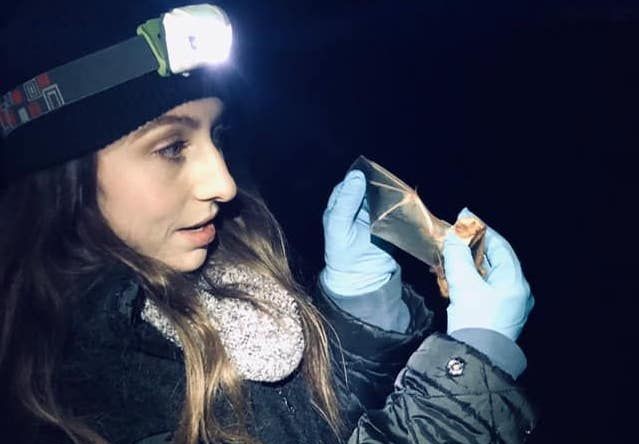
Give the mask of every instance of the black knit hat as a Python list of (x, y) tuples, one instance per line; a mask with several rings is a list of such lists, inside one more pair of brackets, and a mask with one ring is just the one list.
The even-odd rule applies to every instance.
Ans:
[[(178, 75), (162, 77), (152, 72), (66, 106), (30, 121), (16, 129), (0, 142), (0, 151), (4, 180), (52, 166), (101, 148), (172, 108), (186, 101), (208, 96), (227, 98), (236, 78), (232, 68), (194, 70), (189, 77)], [(204, 1), (187, 1), (111, 0), (107, 1), (86, 0), (57, 2), (45, 1), (22, 1), (2, 21), (0, 32), (0, 95), (33, 78), (56, 67), (135, 36), (138, 25), (173, 8)]]

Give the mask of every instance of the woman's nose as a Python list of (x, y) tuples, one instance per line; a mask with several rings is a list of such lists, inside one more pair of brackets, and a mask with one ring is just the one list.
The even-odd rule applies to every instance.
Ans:
[(235, 182), (229, 171), (223, 156), (215, 147), (210, 146), (197, 162), (194, 183), (194, 191), (195, 197), (199, 200), (213, 200), (221, 202), (226, 202), (232, 200), (235, 196), (237, 192), (237, 187)]

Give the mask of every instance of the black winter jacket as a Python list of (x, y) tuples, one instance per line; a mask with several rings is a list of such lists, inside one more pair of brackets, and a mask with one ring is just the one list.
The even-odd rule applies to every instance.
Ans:
[[(509, 375), (491, 364), (488, 358), (470, 347), (447, 336), (432, 331), (432, 313), (424, 306), (423, 299), (406, 286), (402, 295), (411, 312), (411, 324), (406, 334), (386, 331), (360, 321), (339, 309), (318, 287), (315, 303), (330, 322), (339, 338), (331, 337), (337, 392), (343, 407), (346, 428), (342, 440), (352, 443), (480, 443), (523, 442), (534, 426), (535, 417), (524, 395)], [(128, 276), (118, 275), (106, 280), (80, 301), (73, 319), (71, 333), (57, 377), (56, 389), (61, 405), (74, 406), (74, 413), (82, 418), (96, 431), (115, 444), (125, 443), (152, 444), (170, 442), (171, 432), (176, 429), (184, 390), (184, 369), (180, 350), (140, 317), (144, 299)], [(337, 443), (337, 439), (312, 408), (303, 378), (297, 371), (285, 380), (275, 383), (246, 382), (249, 404), (249, 431), (265, 444)], [(69, 443), (61, 433), (42, 427), (14, 442), (47, 443)], [(215, 407), (223, 419), (226, 415), (225, 404), (222, 398)]]

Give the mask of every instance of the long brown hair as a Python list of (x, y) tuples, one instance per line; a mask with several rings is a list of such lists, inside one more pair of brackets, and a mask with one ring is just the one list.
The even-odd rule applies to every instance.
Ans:
[[(105, 443), (106, 441), (86, 425), (66, 413), (65, 407), (58, 404), (53, 387), (54, 371), (65, 336), (66, 321), (73, 303), (113, 267), (125, 266), (137, 276), (146, 297), (152, 300), (175, 327), (182, 345), (185, 365), (186, 390), (179, 428), (173, 439), (176, 443), (193, 444), (199, 439), (208, 442), (225, 441), (239, 443), (257, 442), (247, 432), (242, 384), (225, 353), (218, 334), (206, 317), (187, 276), (172, 270), (158, 261), (139, 254), (122, 242), (109, 227), (99, 210), (96, 199), (96, 162), (93, 154), (12, 182), (0, 195), (0, 377), (6, 393), (0, 393), (28, 416), (61, 428), (75, 442)], [(306, 343), (301, 370), (310, 389), (314, 407), (337, 435), (341, 429), (336, 396), (332, 387), (327, 335), (321, 316), (292, 276), (288, 263), (285, 240), (275, 219), (261, 200), (240, 190), (234, 204), (238, 213), (225, 219), (218, 229), (219, 243), (211, 253), (217, 258), (245, 265), (280, 282), (297, 300)], [(235, 428), (223, 427), (214, 414), (214, 401), (221, 391), (229, 401), (236, 415)]]

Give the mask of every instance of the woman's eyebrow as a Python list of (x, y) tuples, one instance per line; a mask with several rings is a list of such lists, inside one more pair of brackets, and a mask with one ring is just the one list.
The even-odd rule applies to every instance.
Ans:
[(195, 130), (199, 129), (201, 124), (198, 120), (188, 116), (170, 115), (162, 115), (151, 121), (137, 130), (133, 135), (137, 138), (141, 138), (149, 132), (163, 126), (178, 124), (188, 127)]

